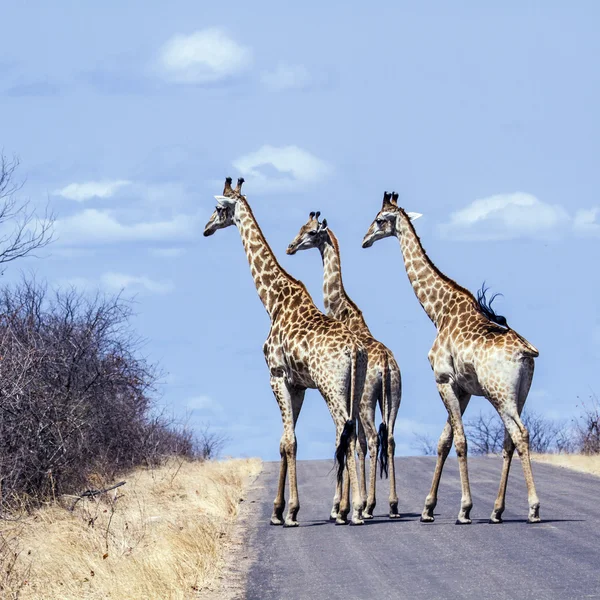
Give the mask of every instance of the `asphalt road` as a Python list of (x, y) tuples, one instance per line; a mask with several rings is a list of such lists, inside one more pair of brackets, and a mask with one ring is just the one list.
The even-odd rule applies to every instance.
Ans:
[(333, 478), (330, 461), (299, 461), (300, 528), (291, 529), (269, 526), (269, 519), (276, 489), (277, 463), (266, 463), (248, 499), (252, 504), (245, 551), (252, 559), (247, 581), (246, 598), (253, 600), (333, 599), (495, 599), (600, 598), (600, 478), (538, 463), (533, 465), (541, 508), (542, 524), (528, 524), (526, 491), (520, 462), (515, 459), (509, 481), (504, 524), (488, 524), (499, 481), (502, 460), (494, 458), (470, 458), (469, 463), (474, 506), (471, 525), (455, 525), (460, 499), (459, 477), (456, 459), (448, 459), (441, 482), (435, 523), (420, 523), (419, 518), (434, 468), (434, 459), (427, 457), (397, 458), (399, 508), (403, 518), (391, 521), (386, 516), (387, 480), (378, 480), (378, 503), (373, 520), (360, 527), (338, 526), (328, 521), (333, 491)]

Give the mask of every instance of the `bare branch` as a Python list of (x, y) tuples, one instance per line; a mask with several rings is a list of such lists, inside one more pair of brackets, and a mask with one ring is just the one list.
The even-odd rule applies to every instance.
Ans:
[(0, 152), (0, 265), (11, 262), (29, 256), (35, 256), (35, 252), (45, 247), (53, 241), (53, 234), (54, 216), (47, 205), (43, 217), (38, 217), (35, 209), (31, 207), (30, 201), (17, 198), (16, 194), (23, 187), (23, 183), (16, 182), (16, 171), (19, 165), (19, 160), (15, 157), (10, 161)]

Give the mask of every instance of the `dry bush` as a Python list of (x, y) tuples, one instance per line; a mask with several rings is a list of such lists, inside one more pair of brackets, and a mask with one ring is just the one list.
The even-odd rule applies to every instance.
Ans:
[[(524, 410), (521, 416), (522, 421), (529, 433), (530, 450), (537, 453), (560, 452), (568, 452), (573, 450), (573, 436), (570, 427), (564, 422), (555, 421), (532, 411)], [(476, 455), (498, 454), (502, 452), (505, 430), (504, 425), (498, 415), (494, 413), (485, 414), (481, 413), (476, 417), (465, 421), (465, 431), (469, 444), (469, 453)]]
[(415, 450), (421, 455), (428, 456), (433, 456), (437, 454), (437, 441), (431, 438), (429, 435), (421, 433), (413, 432), (413, 441), (411, 447)]
[(158, 375), (157, 370), (140, 355), (140, 341), (130, 330), (131, 306), (119, 297), (87, 297), (75, 291), (49, 293), (46, 287), (30, 281), (25, 281), (16, 287), (0, 289), (0, 461), (1, 509), (10, 509), (27, 497), (34, 503), (79, 489), (87, 485), (91, 477), (105, 479), (134, 466), (159, 462), (166, 455), (196, 456), (195, 440), (189, 430), (175, 427), (163, 417), (153, 412), (154, 385)]
[[(116, 598), (120, 600), (156, 598), (167, 599), (192, 598), (201, 590), (214, 586), (222, 564), (223, 548), (247, 485), (261, 468), (258, 459), (200, 462), (173, 458), (168, 464), (154, 468), (139, 468), (127, 476), (125, 485), (93, 499), (82, 499), (72, 512), (56, 505), (40, 509), (18, 523), (3, 523), (0, 541), (6, 537), (13, 540), (11, 547), (0, 553), (0, 566), (10, 565), (10, 574), (0, 573), (0, 587), (6, 598), (79, 600)], [(18, 543), (9, 532), (11, 527), (20, 529)]]
[(600, 454), (600, 402), (597, 395), (592, 394), (588, 403), (581, 402), (581, 413), (575, 424), (575, 430), (576, 444), (579, 452), (587, 455)]

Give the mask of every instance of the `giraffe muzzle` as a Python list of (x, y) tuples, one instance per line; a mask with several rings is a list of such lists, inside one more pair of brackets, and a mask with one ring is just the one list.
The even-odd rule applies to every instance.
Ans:
[(295, 246), (292, 244), (290, 244), (286, 250), (286, 254), (289, 255), (293, 255), (295, 254), (297, 250)]

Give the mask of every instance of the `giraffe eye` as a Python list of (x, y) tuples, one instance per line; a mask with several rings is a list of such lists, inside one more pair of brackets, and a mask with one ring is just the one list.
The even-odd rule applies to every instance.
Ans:
[(377, 225), (381, 226), (382, 225), (384, 224), (385, 220), (381, 218), (377, 218), (376, 221)]
[(316, 235), (317, 231), (316, 233), (316, 230), (312, 230), (308, 232), (310, 236), (312, 236)]

